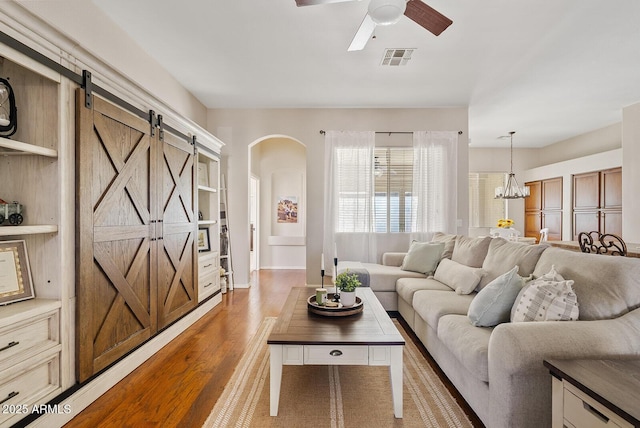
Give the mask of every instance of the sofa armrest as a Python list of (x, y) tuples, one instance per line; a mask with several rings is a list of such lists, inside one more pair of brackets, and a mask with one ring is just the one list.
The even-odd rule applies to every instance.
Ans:
[(404, 252), (387, 252), (382, 255), (382, 264), (386, 266), (393, 266), (400, 267), (402, 264), (405, 256), (408, 253)]
[(491, 334), (489, 345), (489, 372), (502, 373), (514, 375), (524, 371), (541, 369), (543, 359), (614, 358), (635, 357), (640, 356), (640, 341), (636, 338), (640, 337), (640, 308), (615, 319), (592, 321), (566, 321), (507, 323), (497, 326)]
[(612, 359), (638, 358), (640, 352), (640, 308), (618, 318), (610, 320), (506, 323), (495, 327), (490, 337), (488, 354), (490, 399), (489, 420), (486, 425), (499, 428), (551, 426), (551, 376), (548, 369), (542, 364), (544, 359), (587, 359), (591, 358)]

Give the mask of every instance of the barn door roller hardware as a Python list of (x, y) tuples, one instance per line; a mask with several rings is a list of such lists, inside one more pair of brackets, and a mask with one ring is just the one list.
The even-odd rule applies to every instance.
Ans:
[(82, 79), (82, 85), (85, 90), (85, 107), (91, 110), (92, 106), (92, 98), (93, 86), (91, 78), (91, 72), (87, 70), (83, 70)]

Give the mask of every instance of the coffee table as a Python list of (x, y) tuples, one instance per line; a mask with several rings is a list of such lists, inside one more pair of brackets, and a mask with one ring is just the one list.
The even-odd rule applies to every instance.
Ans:
[(395, 418), (403, 418), (403, 405), (402, 376), (404, 339), (370, 288), (362, 286), (356, 290), (356, 295), (363, 301), (364, 309), (361, 313), (344, 317), (327, 317), (310, 313), (307, 308), (307, 298), (316, 292), (314, 288), (304, 287), (296, 287), (291, 290), (283, 309), (267, 341), (270, 348), (270, 416), (277, 416), (278, 412), (283, 365), (354, 365), (389, 366), (394, 414)]

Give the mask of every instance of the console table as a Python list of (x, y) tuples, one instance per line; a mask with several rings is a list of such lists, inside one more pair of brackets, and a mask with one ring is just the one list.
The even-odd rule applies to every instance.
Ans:
[(640, 427), (640, 360), (594, 360), (545, 360), (544, 365), (549, 369), (552, 376), (552, 428), (579, 428), (618, 427), (625, 428)]

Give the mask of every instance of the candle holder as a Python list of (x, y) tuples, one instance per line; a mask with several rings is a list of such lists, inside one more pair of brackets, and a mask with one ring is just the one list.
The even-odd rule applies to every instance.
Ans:
[[(334, 302), (338, 302), (340, 297), (338, 291), (337, 285), (334, 281), (334, 295), (333, 293), (334, 298), (333, 300)], [(334, 274), (336, 278), (338, 274), (337, 266), (338, 264), (338, 258), (336, 257), (333, 258), (334, 264)]]

